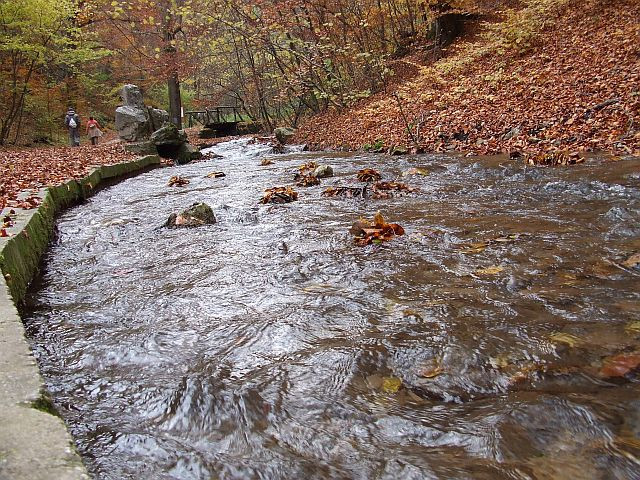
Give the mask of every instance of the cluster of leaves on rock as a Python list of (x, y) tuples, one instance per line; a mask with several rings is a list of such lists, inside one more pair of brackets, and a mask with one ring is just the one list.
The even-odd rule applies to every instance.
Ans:
[(277, 204), (290, 203), (298, 199), (298, 193), (290, 187), (274, 187), (269, 189), (265, 190), (265, 194), (260, 201), (261, 204), (273, 203)]
[(404, 235), (405, 231), (400, 225), (386, 223), (381, 213), (377, 212), (372, 221), (361, 219), (354, 223), (350, 231), (356, 238), (356, 244), (364, 246), (391, 240), (394, 237)]

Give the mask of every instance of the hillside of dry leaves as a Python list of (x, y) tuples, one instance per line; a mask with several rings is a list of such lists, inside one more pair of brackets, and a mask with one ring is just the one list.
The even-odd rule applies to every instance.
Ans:
[(60, 184), (70, 179), (85, 177), (95, 166), (114, 164), (134, 159), (135, 156), (125, 151), (122, 143), (110, 143), (102, 145), (94, 146), (88, 144), (77, 148), (67, 147), (15, 149), (0, 149), (0, 211), (6, 206), (14, 206), (18, 204), (16, 198), (21, 191), (28, 190), (36, 191), (40, 188)]
[[(298, 140), (305, 141), (314, 149), (338, 149), (387, 148), (398, 145), (430, 152), (458, 151), (473, 154), (538, 154), (542, 152), (564, 151), (569, 153), (603, 151), (619, 155), (640, 155), (640, 2), (633, 0), (606, 2), (601, 0), (561, 1), (529, 0), (530, 13), (526, 8), (516, 14), (506, 15), (503, 25), (480, 25), (485, 33), (461, 38), (449, 48), (444, 57), (434, 63), (418, 65), (415, 76), (391, 87), (386, 94), (380, 94), (345, 112), (330, 112), (310, 120), (298, 131)], [(527, 27), (528, 17), (537, 20), (535, 35), (523, 40), (522, 33)]]

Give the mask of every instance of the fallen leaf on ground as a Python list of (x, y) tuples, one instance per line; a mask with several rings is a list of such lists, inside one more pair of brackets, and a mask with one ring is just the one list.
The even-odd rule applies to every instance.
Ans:
[(269, 189), (265, 190), (265, 194), (259, 203), (263, 204), (272, 203), (278, 204), (289, 203), (294, 201), (298, 199), (298, 194), (290, 187), (276, 187)]
[(179, 176), (172, 176), (169, 180), (168, 185), (169, 187), (178, 186), (185, 186), (191, 182), (187, 179)]
[(0, 230), (0, 237), (8, 237), (10, 236), (6, 230), (7, 229), (3, 228), (1, 229)]
[(40, 205), (42, 201), (40, 197), (34, 196), (29, 196), (23, 200), (15, 201), (16, 202), (11, 202), (12, 206), (26, 210), (28, 210), (36, 208)]

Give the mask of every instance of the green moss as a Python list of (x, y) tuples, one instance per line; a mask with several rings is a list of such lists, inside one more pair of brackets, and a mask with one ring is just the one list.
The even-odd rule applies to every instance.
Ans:
[(89, 197), (98, 190), (98, 186), (106, 180), (122, 177), (160, 163), (159, 157), (150, 155), (131, 162), (100, 167), (82, 180), (72, 180), (62, 185), (48, 188), (40, 206), (31, 216), (22, 231), (10, 239), (0, 251), (0, 267), (15, 303), (20, 303), (26, 294), (27, 288), (37, 271), (41, 258), (47, 247), (53, 231), (56, 216), (60, 211)]
[(49, 396), (47, 392), (42, 392), (39, 398), (31, 403), (31, 407), (35, 409), (51, 415), (57, 417), (61, 417), (58, 411)]

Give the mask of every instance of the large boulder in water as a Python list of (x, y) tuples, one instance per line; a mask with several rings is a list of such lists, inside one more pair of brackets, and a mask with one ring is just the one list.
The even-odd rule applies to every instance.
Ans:
[(206, 225), (211, 225), (217, 222), (213, 211), (211, 207), (204, 203), (195, 203), (189, 208), (178, 214), (172, 213), (164, 226), (171, 228), (190, 227), (196, 227)]
[(328, 165), (320, 165), (314, 170), (313, 175), (317, 178), (326, 178), (331, 177), (335, 174), (334, 173), (332, 166)]
[(283, 145), (287, 144), (292, 138), (295, 134), (295, 130), (285, 127), (275, 128), (274, 134), (279, 143)]
[(176, 158), (175, 157), (176, 164), (181, 165), (187, 164), (194, 160), (202, 159), (203, 155), (200, 149), (188, 143), (186, 143), (181, 145), (177, 151)]
[(157, 146), (155, 147), (170, 146), (174, 146), (178, 147), (187, 142), (187, 135), (183, 130), (179, 130), (174, 124), (168, 124), (154, 132), (151, 136), (151, 142)]

